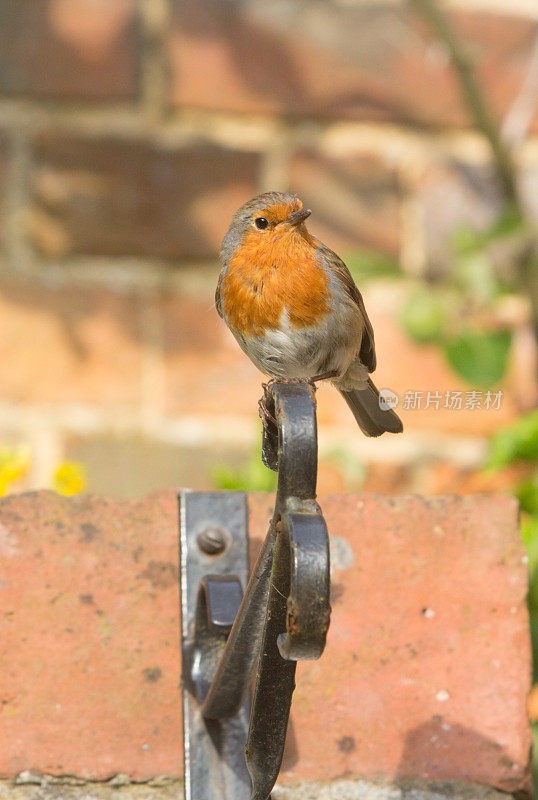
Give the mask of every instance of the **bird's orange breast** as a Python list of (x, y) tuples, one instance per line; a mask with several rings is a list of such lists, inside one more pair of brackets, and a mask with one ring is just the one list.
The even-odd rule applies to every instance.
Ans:
[(309, 327), (320, 321), (330, 310), (328, 303), (329, 295), (327, 274), (317, 263), (315, 257), (316, 241), (291, 226), (281, 232), (278, 228), (264, 235), (253, 231), (246, 234), (230, 261), (221, 291), (223, 311), (231, 328), (245, 336), (260, 336), (268, 329), (278, 329), (284, 310), (288, 313), (289, 325), (298, 328)]

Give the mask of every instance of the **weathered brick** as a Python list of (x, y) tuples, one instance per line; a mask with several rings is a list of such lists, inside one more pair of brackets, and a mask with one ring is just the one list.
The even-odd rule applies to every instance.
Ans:
[[(529, 789), (530, 732), (525, 705), (530, 682), (530, 647), (526, 603), (527, 573), (514, 500), (505, 497), (485, 496), (428, 499), (361, 494), (320, 499), (332, 537), (332, 618), (326, 651), (319, 661), (300, 663), (281, 782), (359, 777), (389, 779), (457, 780), (487, 784), (511, 792)], [(46, 492), (4, 498), (0, 502), (0, 566), (2, 602), (0, 621), (1, 688), (0, 777), (11, 777), (26, 769), (98, 779), (125, 772), (136, 780), (181, 773), (178, 622), (177, 499), (172, 490), (137, 500), (113, 501), (97, 497), (62, 498)], [(249, 496), (253, 550), (265, 534), (273, 500), (269, 495)]]
[(17, 403), (85, 402), (116, 406), (126, 404), (137, 405), (140, 401), (141, 339), (138, 304), (130, 297), (88, 287), (82, 292), (78, 288), (52, 289), (29, 283), (14, 283), (4, 280), (0, 287), (0, 359), (4, 365), (0, 394), (1, 400)]
[(164, 297), (161, 306), (163, 318), (166, 379), (166, 405), (168, 413), (174, 416), (201, 414), (243, 417), (252, 419), (252, 426), (256, 424), (257, 400), (261, 393), (261, 382), (264, 378), (243, 353), (215, 309), (213, 296), (217, 278), (215, 270), (214, 281), (207, 292), (196, 298), (180, 294), (172, 294)]
[(97, 3), (92, 0), (1, 0), (0, 5), (0, 91), (13, 95), (30, 95), (48, 97), (94, 99), (122, 99), (134, 97), (137, 91), (137, 37), (135, 18), (135, 0), (117, 0), (113, 3)]
[(216, 253), (233, 213), (239, 205), (255, 193), (259, 155), (202, 143), (177, 150), (159, 149), (148, 143), (107, 139), (88, 139), (78, 136), (51, 132), (42, 136), (36, 146), (36, 167), (33, 179), (33, 211), (30, 222), (30, 232), (35, 246), (45, 254), (55, 256), (76, 253), (152, 256), (168, 259), (211, 256)]
[(398, 177), (395, 169), (375, 156), (362, 156), (334, 158), (326, 157), (310, 151), (296, 153), (290, 162), (290, 186), (313, 212), (309, 226), (316, 235), (335, 250), (350, 249), (359, 246), (381, 250), (395, 255), (399, 253), (401, 217)]
[[(530, 679), (530, 644), (525, 599), (527, 580), (526, 558), (519, 534), (516, 503), (513, 499), (490, 496), (432, 498), (379, 496), (366, 493), (320, 499), (331, 535), (332, 583), (332, 611), (327, 650), (319, 661), (299, 664), (292, 716), (293, 735), (288, 738), (284, 777), (327, 780), (337, 776), (435, 780), (455, 779), (483, 783), (510, 791), (529, 786), (529, 728), (525, 705)], [(250, 496), (251, 525), (263, 531), (269, 508), (267, 498)], [(483, 545), (483, 521), (487, 516), (494, 528), (486, 549)], [(523, 656), (518, 667), (511, 661), (515, 650)], [(513, 738), (501, 717), (509, 716)], [(497, 636), (505, 638), (511, 653), (507, 653)], [(504, 691), (505, 703), (494, 709)]]
[[(261, 4), (253, 0), (238, 5), (219, 0), (174, 0), (174, 20), (170, 30), (168, 46), (173, 83), (171, 100), (174, 104), (241, 111), (271, 112), (314, 117), (390, 120), (413, 124), (460, 126), (470, 122), (445, 52), (434, 40), (429, 29), (403, 4), (384, 2), (339, 3), (335, 2), (309, 4), (291, 0)], [(498, 114), (505, 112), (522, 83), (536, 33), (533, 20), (501, 14), (459, 11), (450, 13), (456, 29), (474, 57), (489, 98)]]

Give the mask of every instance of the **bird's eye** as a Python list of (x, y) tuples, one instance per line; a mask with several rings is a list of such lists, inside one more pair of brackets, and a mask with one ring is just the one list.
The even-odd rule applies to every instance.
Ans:
[(255, 223), (256, 227), (260, 230), (264, 230), (268, 227), (269, 223), (267, 219), (263, 217), (260, 217), (255, 219)]

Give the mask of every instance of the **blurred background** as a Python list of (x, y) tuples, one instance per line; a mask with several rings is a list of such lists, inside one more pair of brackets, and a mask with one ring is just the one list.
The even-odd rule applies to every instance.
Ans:
[[(339, 395), (328, 385), (318, 391), (320, 438), (320, 494), (366, 489), (381, 492), (463, 493), (496, 490), (516, 493), (523, 503), (523, 531), (534, 575), (538, 540), (538, 352), (538, 6), (534, 0), (271, 0), (0, 0), (0, 492), (49, 487), (68, 494), (85, 491), (128, 497), (166, 486), (271, 489), (274, 476), (259, 464), (260, 436), (257, 405), (262, 377), (241, 352), (213, 308), (219, 245), (235, 209), (255, 194), (269, 189), (296, 192), (313, 212), (308, 228), (346, 260), (363, 293), (375, 329), (379, 364), (375, 381), (398, 394), (406, 434), (366, 440)], [(530, 596), (531, 610), (538, 605), (538, 583)]]
[[(355, 491), (443, 493), (510, 492), (519, 497), (531, 575), (529, 606), (538, 654), (538, 4), (531, 0), (0, 0), (0, 494), (46, 487), (68, 494), (96, 492), (111, 496), (135, 496), (162, 487), (271, 490), (274, 476), (261, 465), (258, 408), (262, 378), (234, 341), (213, 307), (220, 243), (235, 209), (255, 194), (269, 189), (296, 192), (313, 212), (308, 228), (346, 260), (364, 296), (375, 329), (378, 355), (377, 385), (397, 393), (405, 434), (364, 439), (342, 399), (330, 385), (319, 388), (320, 494)], [(538, 719), (538, 689), (530, 698), (531, 718)]]

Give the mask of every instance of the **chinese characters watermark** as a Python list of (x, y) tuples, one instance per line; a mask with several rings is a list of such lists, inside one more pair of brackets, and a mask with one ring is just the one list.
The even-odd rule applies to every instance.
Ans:
[(396, 409), (402, 400), (401, 409), (406, 410), (438, 410), (443, 409), (456, 410), (499, 410), (501, 405), (504, 394), (502, 390), (494, 391), (488, 390), (484, 391), (476, 390), (463, 391), (459, 390), (435, 391), (407, 390), (401, 399), (392, 389), (381, 389), (379, 395), (379, 405), (382, 410)]

